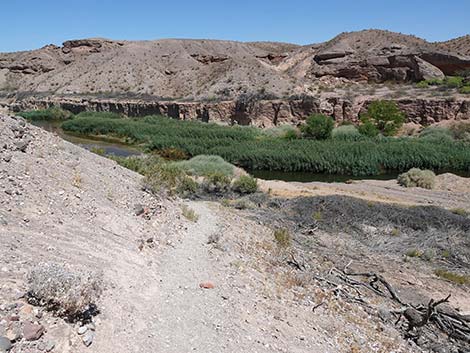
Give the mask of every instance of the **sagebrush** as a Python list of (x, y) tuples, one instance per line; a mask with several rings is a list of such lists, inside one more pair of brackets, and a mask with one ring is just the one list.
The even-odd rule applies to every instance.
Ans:
[(423, 188), (430, 189), (434, 188), (435, 182), (435, 177), (436, 177), (434, 172), (429, 170), (422, 170), (417, 168), (413, 168), (407, 172), (399, 175), (398, 179), (398, 183), (402, 186), (409, 187), (419, 187)]
[(31, 301), (52, 311), (57, 315), (72, 320), (80, 318), (86, 311), (90, 310), (90, 306), (94, 305), (101, 293), (103, 288), (103, 284), (101, 276), (91, 272), (73, 271), (67, 266), (54, 263), (41, 263), (33, 268), (28, 275), (28, 296)]

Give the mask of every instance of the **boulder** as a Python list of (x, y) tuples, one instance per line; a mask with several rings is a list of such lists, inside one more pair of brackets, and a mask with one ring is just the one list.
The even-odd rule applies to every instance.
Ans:
[(23, 331), (23, 337), (28, 341), (34, 341), (39, 339), (44, 334), (45, 330), (44, 326), (43, 326), (39, 324), (35, 324), (27, 322), (24, 326)]

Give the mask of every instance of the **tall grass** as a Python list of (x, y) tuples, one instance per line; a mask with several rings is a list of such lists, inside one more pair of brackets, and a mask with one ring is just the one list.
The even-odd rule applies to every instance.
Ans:
[(51, 121), (56, 120), (64, 120), (68, 119), (72, 117), (72, 113), (66, 110), (64, 110), (58, 107), (52, 107), (45, 109), (39, 110), (23, 111), (16, 114), (24, 118), (32, 121), (45, 120)]
[(62, 127), (66, 130), (88, 135), (109, 135), (126, 138), (134, 143), (145, 144), (149, 150), (161, 150), (167, 148), (177, 148), (186, 152), (189, 156), (206, 155), (218, 155), (228, 162), (252, 170), (297, 171), (337, 174), (374, 175), (386, 170), (405, 171), (414, 168), (437, 170), (455, 170), (466, 171), (470, 170), (470, 144), (457, 141), (444, 140), (438, 142), (424, 138), (386, 138), (382, 137), (361, 139), (356, 141), (336, 139), (331, 139), (322, 141), (301, 139), (288, 140), (276, 137), (265, 136), (259, 129), (242, 127), (231, 127), (195, 122), (181, 121), (160, 117), (148, 117), (137, 119), (113, 119), (89, 117), (80, 117), (63, 123)]

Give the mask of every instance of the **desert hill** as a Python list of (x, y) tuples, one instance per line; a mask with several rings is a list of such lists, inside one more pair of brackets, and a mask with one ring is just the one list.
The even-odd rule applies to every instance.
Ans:
[(413, 36), (378, 30), (366, 30), (361, 32), (343, 33), (325, 43), (305, 46), (284, 43), (266, 42), (245, 43), (232, 41), (175, 39), (166, 39), (151, 41), (116, 41), (98, 38), (66, 41), (61, 47), (50, 45), (31, 51), (0, 54), (0, 89), (4, 92), (47, 92), (55, 95), (78, 94), (132, 94), (149, 95), (162, 98), (193, 100), (237, 97), (243, 94), (257, 92), (283, 97), (310, 92), (308, 88), (323, 76), (332, 76), (356, 81), (381, 82), (388, 80), (406, 82), (452, 74), (459, 70), (470, 67), (470, 58), (460, 55), (469, 53), (470, 45), (465, 37), (444, 43), (431, 43)]

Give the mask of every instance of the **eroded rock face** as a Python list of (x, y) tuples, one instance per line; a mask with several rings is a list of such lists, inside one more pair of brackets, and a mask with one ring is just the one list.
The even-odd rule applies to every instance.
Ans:
[(434, 78), (441, 78), (445, 75), (452, 75), (461, 70), (470, 68), (470, 58), (449, 51), (440, 46), (432, 44), (418, 38), (385, 31), (372, 30), (341, 34), (332, 40), (320, 46), (313, 57), (310, 73), (314, 78), (328, 75), (345, 78), (357, 81), (382, 82), (390, 80), (401, 82), (417, 81)]
[[(305, 99), (285, 100), (262, 100), (242, 103), (238, 101), (206, 102), (153, 102), (86, 99), (57, 98), (45, 99), (30, 99), (15, 103), (9, 106), (14, 111), (20, 111), (30, 109), (42, 109), (53, 106), (59, 106), (74, 113), (85, 111), (99, 111), (114, 112), (133, 117), (152, 115), (162, 115), (181, 120), (197, 120), (205, 122), (213, 122), (230, 125), (251, 125), (261, 127), (270, 127), (285, 124), (297, 125), (301, 123), (311, 114), (319, 113), (334, 117), (337, 122), (345, 121), (358, 122), (360, 114), (364, 113), (372, 100), (360, 97), (351, 101), (342, 97), (316, 98), (310, 97)], [(408, 121), (422, 125), (428, 125), (447, 120), (465, 120), (470, 119), (470, 100), (437, 98), (421, 99), (402, 98), (395, 100), (400, 109), (406, 113)]]

